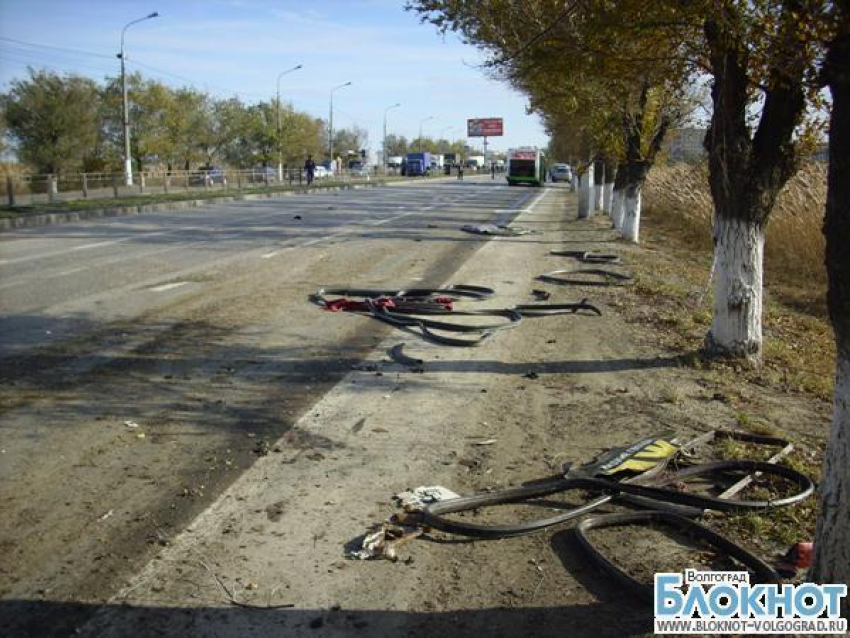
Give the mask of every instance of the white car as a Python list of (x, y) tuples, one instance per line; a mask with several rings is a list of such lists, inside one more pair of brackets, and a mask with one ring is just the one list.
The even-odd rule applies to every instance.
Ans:
[(320, 165), (316, 165), (314, 172), (314, 177), (318, 179), (320, 178), (324, 178), (328, 177), (330, 173), (326, 167)]
[(570, 166), (566, 164), (555, 164), (551, 166), (549, 173), (551, 181), (554, 182), (562, 181), (568, 183), (572, 181), (572, 170)]

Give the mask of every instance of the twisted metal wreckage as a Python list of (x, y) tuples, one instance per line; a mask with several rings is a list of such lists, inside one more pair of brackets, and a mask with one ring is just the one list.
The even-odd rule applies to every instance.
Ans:
[[(777, 462), (793, 450), (793, 445), (784, 439), (734, 431), (714, 430), (686, 441), (670, 431), (644, 438), (627, 447), (613, 449), (589, 463), (574, 468), (569, 462), (561, 475), (527, 482), (519, 487), (469, 496), (459, 496), (439, 486), (417, 488), (394, 497), (402, 509), (371, 530), (347, 556), (362, 559), (387, 558), (395, 561), (400, 545), (434, 530), (479, 539), (501, 539), (533, 533), (584, 517), (609, 504), (627, 505), (633, 511), (587, 516), (574, 529), (579, 545), (590, 559), (616, 582), (644, 600), (652, 601), (653, 585), (641, 582), (620, 568), (591, 542), (588, 532), (596, 529), (637, 525), (655, 525), (674, 529), (691, 539), (698, 540), (733, 559), (752, 572), (753, 582), (781, 583), (780, 574), (757, 555), (695, 520), (714, 512), (733, 513), (762, 511), (795, 505), (814, 493), (814, 484), (807, 476)], [(501, 505), (521, 503), (552, 506), (551, 502), (537, 503), (541, 497), (573, 491), (597, 495), (585, 502), (550, 517), (520, 523), (480, 524), (448, 516)], [(698, 447), (723, 440), (780, 448), (767, 461), (729, 460), (695, 462)], [(755, 481), (760, 487), (782, 485), (783, 496), (754, 500), (735, 497)], [(734, 484), (728, 485), (730, 478), (738, 478)]]
[[(310, 300), (326, 310), (334, 312), (344, 311), (373, 317), (401, 329), (412, 330), (418, 329), (424, 339), (443, 345), (459, 347), (469, 347), (479, 345), (499, 331), (517, 326), (524, 317), (538, 317), (585, 312), (601, 316), (601, 310), (584, 299), (576, 303), (515, 305), (509, 308), (466, 310), (456, 310), (454, 304), (460, 301), (484, 301), (496, 295), (493, 289), (480, 286), (457, 284), (440, 288), (402, 289), (380, 289), (338, 288), (320, 289)], [(449, 317), (491, 317), (499, 320), (485, 323), (463, 323), (442, 320)], [(454, 337), (445, 333), (460, 333), (473, 336), (469, 338)], [(328, 295), (339, 296), (331, 300)]]
[[(645, 600), (652, 600), (652, 586), (636, 580), (607, 557), (589, 539), (590, 530), (635, 525), (656, 525), (675, 529), (689, 538), (701, 541), (750, 569), (756, 582), (777, 583), (781, 574), (756, 555), (697, 521), (708, 514), (763, 511), (797, 504), (814, 493), (814, 483), (802, 473), (777, 463), (794, 449), (785, 439), (734, 431), (715, 430), (685, 441), (672, 430), (648, 437), (624, 448), (615, 448), (591, 462), (577, 467), (567, 464), (561, 475), (527, 482), (520, 487), (463, 497), (440, 486), (420, 487), (394, 497), (402, 509), (371, 529), (346, 553), (351, 559), (396, 558), (399, 546), (433, 530), (480, 539), (500, 539), (532, 533), (584, 517), (574, 529), (579, 545), (591, 560), (618, 583)], [(330, 288), (319, 290), (310, 300), (329, 311), (354, 313), (375, 318), (403, 330), (418, 330), (424, 339), (441, 345), (466, 347), (477, 346), (501, 330), (516, 327), (523, 318), (582, 313), (602, 316), (601, 309), (584, 299), (575, 303), (518, 305), (507, 308), (476, 310), (455, 310), (455, 302), (492, 300), (496, 291), (487, 287), (457, 284), (441, 288), (391, 289)], [(519, 523), (484, 525), (449, 516), (505, 504), (538, 504), (541, 497), (570, 492), (596, 494), (587, 501), (550, 517)], [(630, 275), (603, 268), (582, 268), (544, 273), (536, 279), (551, 284), (586, 286), (625, 286), (634, 282)], [(741, 460), (715, 460), (695, 463), (700, 447), (721, 440), (779, 448), (767, 461)], [(620, 265), (619, 255), (579, 251), (549, 251), (553, 255), (571, 257), (585, 264)], [(775, 491), (782, 484), (786, 495), (758, 501), (735, 497), (753, 482)], [(399, 344), (392, 351), (392, 358), (401, 364), (417, 366), (424, 362), (404, 355)], [(611, 503), (631, 506), (632, 511), (586, 516)], [(450, 318), (489, 317), (498, 321), (471, 323), (446, 321)], [(474, 336), (470, 338), (453, 337), (450, 332)], [(728, 487), (730, 477), (738, 480)]]

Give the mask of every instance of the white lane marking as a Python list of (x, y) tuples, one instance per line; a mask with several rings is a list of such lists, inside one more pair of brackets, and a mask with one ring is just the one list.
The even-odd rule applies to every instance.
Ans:
[(548, 189), (543, 189), (531, 202), (527, 207), (529, 209), (529, 213), (548, 193)]
[(261, 258), (266, 259), (272, 258), (273, 257), (277, 255), (280, 251), (272, 251), (274, 252), (267, 253), (262, 255)]
[[(153, 232), (137, 234), (119, 239), (107, 241), (92, 243), (52, 252), (32, 255), (18, 258), (0, 261), (0, 265), (14, 264), (19, 263), (58, 256), (81, 250), (87, 250), (93, 248), (117, 244), (136, 239), (145, 238), (165, 234), (173, 231), (156, 231)], [(190, 230), (199, 228), (198, 226), (187, 228), (180, 230)]]
[(150, 288), (151, 291), (157, 292), (161, 292), (169, 290), (186, 285), (190, 282), (178, 282), (166, 284)]
[[(415, 212), (409, 212), (389, 218), (375, 222), (374, 226), (381, 225), (415, 214)], [(353, 232), (355, 231), (350, 231)]]
[(76, 268), (60, 272), (57, 276), (65, 276), (77, 273), (88, 269), (88, 267), (78, 267), (80, 268)]
[[(40, 280), (52, 279), (73, 274), (87, 270), (94, 270), (101, 269), (112, 264), (119, 263), (128, 261), (126, 256), (122, 256), (101, 261), (94, 265), (64, 271), (53, 274), (38, 274)], [(141, 260), (157, 255), (178, 250), (183, 250), (184, 246), (177, 245), (133, 255), (132, 259)], [(0, 285), (0, 290), (17, 286), (23, 286), (31, 284), (31, 280), (24, 277)]]

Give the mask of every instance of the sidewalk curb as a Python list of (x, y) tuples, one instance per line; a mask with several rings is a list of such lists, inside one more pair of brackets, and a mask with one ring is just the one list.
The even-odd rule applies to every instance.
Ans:
[[(208, 204), (283, 198), (298, 195), (382, 187), (415, 183), (420, 181), (407, 179), (395, 181), (379, 181), (351, 184), (329, 187), (319, 187), (263, 193), (247, 193), (217, 196), (207, 198), (182, 200), (170, 202), (142, 204), (123, 206), (109, 206), (82, 211), (47, 213), (28, 216), (24, 215), (0, 219), (0, 232), (22, 228), (30, 228), (57, 225), (90, 219), (182, 210), (201, 207)], [(438, 178), (433, 181), (442, 181)]]
[(390, 182), (377, 181), (373, 183), (352, 184), (330, 187), (326, 187), (264, 193), (247, 193), (232, 195), (225, 195), (200, 199), (192, 199), (169, 202), (106, 207), (80, 211), (49, 213), (0, 219), (0, 232), (8, 230), (56, 225), (96, 218), (122, 216), (197, 208), (213, 203), (224, 203), (238, 201), (247, 201), (267, 199), (280, 199), (296, 195), (380, 187), (387, 186)]

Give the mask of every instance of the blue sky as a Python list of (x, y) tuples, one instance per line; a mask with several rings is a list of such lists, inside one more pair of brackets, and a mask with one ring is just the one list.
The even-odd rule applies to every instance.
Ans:
[[(403, 11), (404, 0), (321, 1), (255, 0), (0, 0), (0, 63), (0, 90), (7, 90), (10, 80), (25, 76), (27, 65), (80, 74), (100, 80), (119, 73), (118, 53), (121, 29), (128, 22), (157, 10), (161, 16), (129, 27), (125, 42), (129, 67), (172, 86), (189, 85), (221, 97), (239, 96), (246, 103), (274, 98), (278, 73), (301, 63), (303, 68), (281, 78), (281, 97), (296, 108), (327, 119), (330, 91), (335, 86), (351, 81), (352, 85), (334, 92), (335, 128), (356, 124), (368, 129), (371, 148), (379, 148), (385, 107), (401, 101), (402, 106), (388, 112), (388, 132), (416, 138), (421, 120), (434, 116), (422, 126), (425, 135), (464, 139), (467, 117), (504, 117), (505, 137), (489, 139), (490, 147), (500, 150), (519, 145), (545, 145), (548, 141), (537, 116), (525, 114), (525, 99), (501, 83), (489, 80), (477, 66), (481, 59), (479, 52), (452, 35), (440, 36), (431, 25), (420, 24), (416, 15)], [(38, 45), (20, 44), (7, 39)]]

